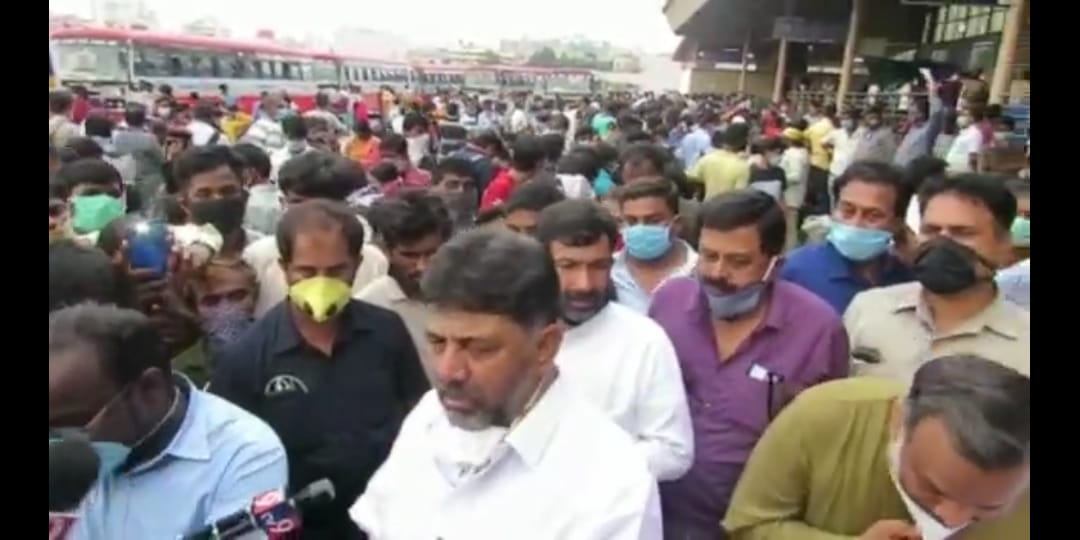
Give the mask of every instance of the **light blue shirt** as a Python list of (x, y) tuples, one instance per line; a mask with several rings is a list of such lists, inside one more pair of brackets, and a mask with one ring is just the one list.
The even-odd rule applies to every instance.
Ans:
[(68, 538), (78, 540), (173, 540), (178, 536), (209, 524), (236, 511), (249, 507), (253, 498), (266, 492), (287, 487), (288, 477), (286, 454), (282, 444), (272, 429), (258, 418), (219, 397), (191, 388), (186, 414), (178, 431), (163, 453), (127, 473), (101, 478), (82, 503), (79, 520)]
[(659, 283), (653, 291), (645, 291), (634, 278), (628, 265), (625, 250), (615, 253), (611, 274), (611, 280), (614, 287), (617, 302), (641, 314), (647, 314), (651, 303), (652, 293), (668, 280), (677, 277), (689, 276), (696, 266), (698, 256), (695, 250), (686, 242), (679, 240), (685, 248), (685, 262), (673, 270)]
[(680, 156), (685, 169), (691, 169), (704, 154), (712, 149), (711, 138), (708, 132), (699, 126), (697, 126), (681, 140), (679, 147)]
[(1025, 260), (1001, 271), (996, 277), (997, 284), (1000, 290), (1006, 299), (1030, 311), (1030, 258)]

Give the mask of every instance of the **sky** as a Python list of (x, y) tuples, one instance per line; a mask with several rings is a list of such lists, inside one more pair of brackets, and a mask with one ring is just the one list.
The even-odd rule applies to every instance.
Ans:
[[(500, 38), (543, 38), (566, 37), (579, 34), (595, 41), (606, 40), (620, 46), (652, 52), (672, 52), (678, 41), (669, 28), (662, 12), (663, 0), (304, 0), (299, 2), (279, 0), (143, 0), (148, 7), (156, 12), (164, 29), (176, 29), (186, 22), (205, 16), (214, 16), (231, 29), (235, 37), (250, 37), (260, 28), (272, 28), (277, 34), (301, 37), (309, 33), (328, 35), (342, 25), (356, 26), (399, 35), (418, 45), (445, 45), (463, 40), (485, 46), (496, 46)], [(92, 0), (50, 0), (50, 12), (90, 16)]]

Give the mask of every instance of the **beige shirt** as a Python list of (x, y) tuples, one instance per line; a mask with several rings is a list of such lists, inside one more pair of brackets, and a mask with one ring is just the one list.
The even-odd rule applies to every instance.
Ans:
[(426, 336), (427, 323), (432, 310), (430, 306), (418, 300), (408, 298), (395, 279), (388, 275), (384, 275), (376, 278), (353, 297), (390, 310), (398, 314), (404, 322), (408, 330), (421, 359), (422, 363), (427, 373), (430, 357), (430, 349)]
[[(253, 242), (243, 251), (242, 258), (255, 271), (258, 287), (254, 316), (260, 317), (281, 301), (287, 297), (288, 286), (279, 262), (280, 256), (275, 237), (269, 236)], [(370, 244), (365, 244), (361, 251), (362, 261), (354, 279), (353, 288), (354, 295), (380, 276), (387, 275), (388, 261), (380, 249)], [(370, 238), (370, 229), (366, 222), (361, 220), (365, 228), (365, 238)]]
[(876, 375), (906, 382), (910, 380), (919, 366), (933, 358), (958, 354), (973, 354), (1004, 364), (1030, 376), (1030, 314), (1005, 300), (1001, 294), (984, 310), (965, 324), (945, 335), (934, 332), (932, 319), (922, 298), (922, 285), (913, 282), (888, 287), (871, 289), (857, 295), (844, 313), (844, 323), (850, 339), (853, 355), (860, 349), (876, 352), (881, 360), (877, 364), (853, 359), (852, 375)]

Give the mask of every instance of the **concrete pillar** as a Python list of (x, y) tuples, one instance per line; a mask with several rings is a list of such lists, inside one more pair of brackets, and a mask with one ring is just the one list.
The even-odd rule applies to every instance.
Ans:
[(780, 102), (783, 98), (783, 89), (786, 76), (787, 58), (789, 43), (786, 38), (782, 38), (779, 42), (779, 46), (772, 98), (773, 102)]
[(741, 93), (745, 93), (746, 89), (746, 83), (749, 59), (751, 36), (750, 30), (747, 30), (744, 41), (741, 53), (741, 67), (737, 84), (737, 92)]
[(1012, 66), (1015, 60), (1018, 39), (1023, 23), (1025, 8), (1029, 0), (1013, 0), (1006, 15), (1005, 23), (1002, 32), (989, 94), (990, 103), (1001, 103), (1002, 99), (1007, 93), (1012, 80)]
[(837, 90), (836, 104), (839, 111), (844, 108), (845, 98), (850, 89), (856, 51), (859, 38), (859, 30), (865, 7), (865, 0), (852, 0), (852, 6), (847, 37), (845, 44), (842, 63)]

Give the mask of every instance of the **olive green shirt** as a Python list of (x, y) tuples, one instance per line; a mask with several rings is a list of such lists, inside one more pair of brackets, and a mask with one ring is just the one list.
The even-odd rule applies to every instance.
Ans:
[(211, 372), (211, 367), (205, 346), (205, 341), (200, 339), (187, 349), (176, 356), (170, 361), (173, 369), (182, 373), (188, 377), (196, 388), (203, 389), (210, 380)]
[[(887, 451), (892, 437), (890, 423), (894, 401), (906, 392), (904, 383), (883, 379), (858, 377), (821, 384), (803, 392), (767, 429), (755, 448), (735, 491), (723, 524), (731, 540), (854, 540), (877, 521), (888, 519), (912, 521), (896, 488), (889, 469)], [(1024, 540), (1030, 538), (1029, 494), (1025, 494), (1009, 514), (971, 525), (949, 540)]]

